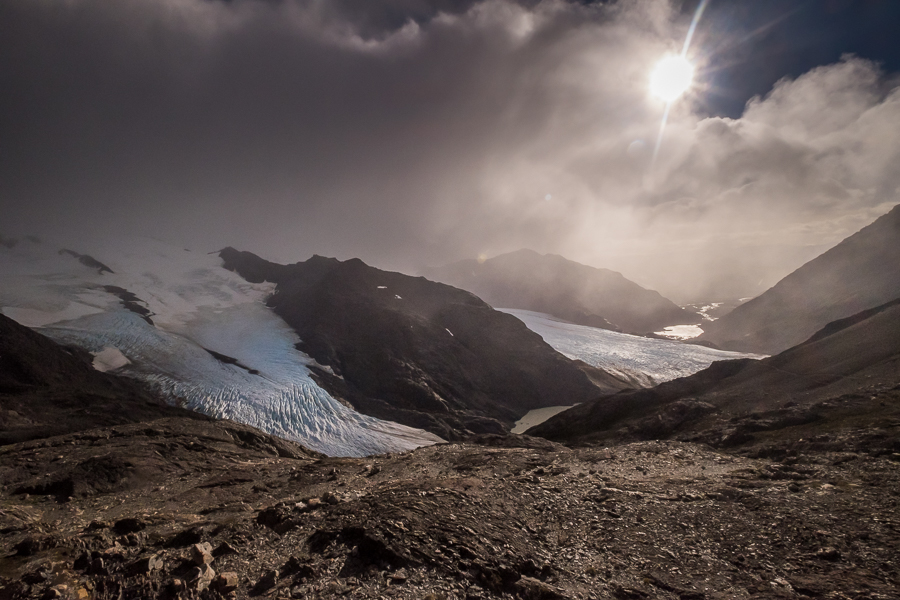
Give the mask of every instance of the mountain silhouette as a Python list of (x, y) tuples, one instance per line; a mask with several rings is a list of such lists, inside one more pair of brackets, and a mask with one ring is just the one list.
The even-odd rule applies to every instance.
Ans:
[(885, 215), (787, 276), (766, 292), (738, 307), (715, 322), (702, 325), (705, 332), (699, 339), (711, 342), (725, 349), (773, 354), (800, 343), (831, 322), (883, 304), (900, 296), (900, 204)]
[(574, 323), (630, 333), (642, 334), (655, 331), (671, 325), (695, 323), (699, 320), (697, 315), (684, 310), (654, 291), (645, 289), (614, 271), (587, 266), (553, 254), (542, 255), (531, 250), (523, 249), (482, 261), (465, 260), (429, 270), (425, 275), (472, 292), (494, 307), (523, 309), (546, 313)]

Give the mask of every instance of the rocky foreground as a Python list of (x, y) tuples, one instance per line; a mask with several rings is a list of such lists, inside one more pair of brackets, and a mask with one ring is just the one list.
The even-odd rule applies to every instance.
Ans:
[(401, 598), (644, 599), (785, 598), (884, 599), (900, 597), (900, 447), (900, 420), (796, 442), (748, 447), (726, 453), (690, 443), (648, 441), (613, 447), (570, 448), (529, 437), (486, 437), (475, 443), (434, 446), (406, 453), (359, 459), (324, 458), (306, 453), (299, 447), (267, 444), (270, 439), (242, 426), (172, 417), (146, 423), (124, 424), (0, 447), (0, 598)]

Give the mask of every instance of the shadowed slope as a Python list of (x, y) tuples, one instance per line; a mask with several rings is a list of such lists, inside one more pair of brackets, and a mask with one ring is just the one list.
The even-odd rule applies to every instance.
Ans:
[(559, 414), (527, 432), (554, 440), (613, 440), (679, 437), (726, 445), (751, 441), (754, 432), (779, 429), (816, 422), (822, 431), (839, 426), (846, 418), (876, 422), (900, 408), (900, 303), (894, 301), (869, 315), (842, 326), (831, 325), (808, 341), (777, 355), (759, 361), (747, 360), (719, 362), (693, 376), (668, 382), (648, 390), (628, 391), (594, 400)]
[(888, 213), (812, 261), (807, 263), (783, 279), (768, 291), (740, 306), (717, 321), (703, 325), (705, 332), (699, 339), (713, 342), (721, 347), (732, 350), (773, 354), (800, 343), (829, 323), (882, 304), (900, 296), (900, 204)]
[(202, 419), (201, 415), (167, 405), (136, 381), (99, 372), (91, 366), (92, 357), (82, 350), (64, 347), (0, 314), (0, 431), (0, 444), (61, 434), (89, 428), (177, 415), (188, 419)]
[[(558, 353), (516, 318), (494, 310), (471, 293), (432, 281), (374, 269), (355, 259), (343, 262), (317, 256), (300, 263), (285, 266), (273, 264), (251, 254), (228, 248), (220, 252), (226, 266), (252, 281), (268, 280), (278, 285), (268, 304), (302, 337), (302, 349), (332, 371), (319, 370), (320, 382), (333, 394), (352, 403), (359, 411), (426, 429), (448, 439), (479, 432), (499, 432), (530, 409), (579, 402), (594, 396), (599, 390), (577, 364)], [(627, 385), (609, 377), (604, 389), (611, 391)]]

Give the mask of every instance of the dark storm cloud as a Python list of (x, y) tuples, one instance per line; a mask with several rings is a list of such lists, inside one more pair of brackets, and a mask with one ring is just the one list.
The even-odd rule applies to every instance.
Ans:
[[(755, 99), (739, 119), (702, 116), (703, 89), (674, 107), (656, 166), (648, 168), (663, 106), (647, 97), (646, 74), (663, 52), (679, 50), (690, 17), (662, 0), (605, 3), (481, 1), (477, 2), (241, 0), (13, 0), (0, 4), (0, 180), (4, 233), (52, 229), (82, 235), (119, 231), (149, 233), (201, 248), (240, 246), (279, 260), (301, 260), (316, 252), (401, 269), (526, 246), (617, 269), (650, 285), (697, 288), (730, 266), (696, 262), (715, 248), (716, 258), (747, 256), (746, 247), (816, 247), (838, 241), (897, 202), (897, 95), (875, 64), (851, 58), (781, 83), (770, 95)], [(769, 275), (792, 261), (774, 250), (764, 269)], [(695, 276), (667, 280), (680, 259)]]
[[(387, 3), (379, 13), (358, 3), (248, 2), (221, 3), (192, 0), (103, 2), (87, 0), (66, 3), (16, 2), (4, 4), (3, 126), (5, 198), (17, 204), (21, 221), (47, 220), (64, 224), (83, 219), (165, 226), (209, 220), (217, 226), (281, 237), (312, 236), (325, 252), (358, 253), (385, 250), (408, 237), (413, 245), (422, 219), (427, 219), (436, 193), (463, 204), (475, 202), (469, 180), (503, 126), (497, 124), (540, 45), (521, 49), (516, 27), (528, 29), (535, 15), (516, 5), (447, 3), (447, 13), (423, 9), (424, 3)], [(390, 15), (405, 12), (430, 18), (423, 26)], [(549, 43), (567, 32), (550, 26), (543, 33)], [(602, 21), (602, 15), (584, 13), (583, 17)]]

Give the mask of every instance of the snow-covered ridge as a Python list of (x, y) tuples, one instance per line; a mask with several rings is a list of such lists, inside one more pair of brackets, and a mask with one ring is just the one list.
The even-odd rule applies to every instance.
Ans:
[(517, 309), (497, 309), (517, 317), (559, 352), (573, 359), (579, 359), (587, 363), (645, 386), (651, 386), (666, 381), (690, 375), (708, 367), (713, 361), (741, 358), (764, 358), (763, 355), (747, 354), (713, 349), (702, 346), (636, 336), (565, 322), (547, 314)]
[(182, 250), (158, 241), (129, 239), (125, 241), (95, 242), (61, 253), (56, 245), (25, 240), (10, 248), (0, 248), (0, 312), (61, 342), (79, 345), (96, 355), (95, 367), (137, 377), (153, 384), (171, 400), (204, 413), (245, 423), (327, 454), (357, 456), (409, 449), (442, 441), (430, 433), (363, 415), (335, 400), (310, 377), (311, 358), (296, 349), (297, 335), (263, 303), (275, 286), (269, 283), (253, 284), (222, 268), (219, 256)]

